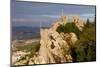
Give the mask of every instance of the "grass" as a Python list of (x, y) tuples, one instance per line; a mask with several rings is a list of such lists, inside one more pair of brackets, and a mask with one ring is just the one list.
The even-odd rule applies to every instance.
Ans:
[(18, 51), (24, 51), (24, 49), (27, 53), (28, 52), (32, 51), (33, 53), (33, 51), (36, 52), (38, 51), (40, 47), (40, 43), (38, 42), (34, 42), (30, 43), (26, 45), (18, 46), (16, 47)]

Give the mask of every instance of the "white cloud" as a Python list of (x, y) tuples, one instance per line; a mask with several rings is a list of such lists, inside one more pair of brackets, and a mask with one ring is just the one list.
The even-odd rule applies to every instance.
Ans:
[(94, 15), (96, 14), (81, 14), (81, 16), (92, 17), (96, 16)]
[(57, 19), (61, 17), (57, 15), (42, 15), (40, 16), (51, 18), (57, 18)]
[(47, 19), (36, 19), (32, 18), (34, 19), (30, 18), (31, 19), (27, 18), (14, 18), (13, 17), (12, 22), (42, 22), (40, 21), (45, 22), (47, 21)]

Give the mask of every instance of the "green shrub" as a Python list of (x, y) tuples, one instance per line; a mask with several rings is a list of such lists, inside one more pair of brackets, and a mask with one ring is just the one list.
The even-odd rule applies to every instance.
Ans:
[(63, 26), (64, 25), (60, 25), (57, 29), (57, 32), (61, 33), (62, 32), (67, 33), (74, 32), (78, 37), (80, 35), (81, 31), (76, 27), (74, 23), (67, 23), (67, 24)]
[(77, 56), (77, 60), (75, 61), (92, 61), (96, 60), (96, 45), (95, 41), (84, 41), (82, 42), (83, 41), (79, 42), (75, 48), (77, 49), (75, 49)]
[(32, 42), (34, 43), (30, 43), (26, 45), (19, 46), (15, 47), (20, 51), (23, 51), (24, 50), (28, 52), (28, 51), (32, 52), (31, 51), (35, 52), (39, 50), (40, 46), (40, 43), (38, 42)]
[(75, 50), (77, 57), (76, 55), (77, 59), (76, 61), (95, 61), (96, 59), (96, 36), (95, 29), (96, 31), (95, 26), (93, 23), (88, 23), (88, 26), (87, 24), (84, 30), (80, 36), (79, 35), (79, 39), (76, 43), (75, 46)]

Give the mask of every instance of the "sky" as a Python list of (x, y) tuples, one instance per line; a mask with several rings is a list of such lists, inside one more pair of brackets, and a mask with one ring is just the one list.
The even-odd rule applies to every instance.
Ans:
[(95, 6), (90, 6), (86, 5), (88, 6), (84, 5), (86, 6), (80, 5), (64, 4), (47, 3), (36, 2), (33, 2), (21, 1), (11, 0), (11, 22), (12, 26), (26, 26), (39, 27), (41, 22), (41, 26), (46, 27), (50, 26), (52, 23), (58, 21), (59, 19), (62, 14), (68, 16), (68, 21), (72, 21), (72, 16), (78, 15), (80, 18), (80, 20), (85, 21), (87, 20), (87, 17), (90, 21), (94, 21), (95, 13)]

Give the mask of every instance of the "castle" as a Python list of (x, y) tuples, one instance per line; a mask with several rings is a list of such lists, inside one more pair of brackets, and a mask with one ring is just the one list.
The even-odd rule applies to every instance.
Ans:
[[(73, 44), (78, 40), (76, 34), (72, 32), (64, 34), (63, 32), (61, 33), (59, 33), (55, 30), (59, 27), (58, 26), (62, 25), (66, 25), (67, 23), (67, 17), (62, 15), (59, 21), (53, 23), (51, 27), (48, 29), (41, 29), (40, 32), (41, 39), (40, 40), (40, 44), (41, 44), (39, 52), (39, 56), (36, 58), (39, 60), (35, 60), (35, 63), (45, 64), (48, 63), (57, 63), (68, 62), (72, 62), (72, 58), (70, 52), (70, 48), (69, 43)], [(81, 26), (83, 26), (79, 24), (80, 22), (78, 17), (73, 17), (73, 23), (79, 28), (80, 32), (82, 29)], [(64, 47), (66, 51), (66, 54), (64, 54)]]

